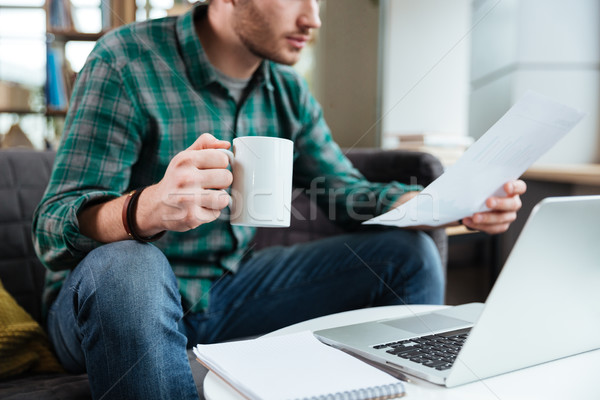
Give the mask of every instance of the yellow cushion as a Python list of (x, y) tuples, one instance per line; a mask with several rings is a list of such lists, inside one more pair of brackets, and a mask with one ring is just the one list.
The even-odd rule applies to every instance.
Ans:
[(45, 333), (38, 323), (22, 308), (18, 304), (4, 288), (0, 281), (0, 379), (6, 378), (29, 371), (34, 373), (51, 372), (63, 372), (62, 368), (50, 350), (49, 342)]

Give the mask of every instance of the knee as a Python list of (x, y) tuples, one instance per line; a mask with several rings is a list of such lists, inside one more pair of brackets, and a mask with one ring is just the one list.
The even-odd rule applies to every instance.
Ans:
[(385, 243), (388, 260), (392, 260), (393, 269), (401, 280), (400, 286), (411, 289), (406, 292), (420, 292), (418, 299), (408, 299), (412, 302), (439, 304), (443, 302), (445, 285), (445, 274), (438, 249), (432, 238), (422, 231), (391, 230), (382, 233), (385, 237), (378, 238), (379, 243)]
[(431, 236), (423, 232), (415, 232), (417, 237), (414, 244), (414, 255), (422, 260), (423, 268), (429, 271), (429, 273), (439, 280), (443, 280), (444, 273), (439, 250)]
[(98, 282), (107, 280), (109, 283), (116, 284), (122, 281), (138, 280), (148, 278), (159, 278), (165, 276), (165, 272), (170, 270), (169, 262), (161, 251), (153, 245), (139, 243), (133, 240), (116, 242), (104, 245), (95, 249), (82, 261), (81, 266), (89, 269), (91, 273)]
[(402, 230), (393, 229), (382, 232), (375, 235), (368, 246), (375, 251), (385, 255), (389, 258), (404, 262), (408, 258), (427, 269), (431, 269), (433, 273), (442, 272), (441, 260), (438, 248), (432, 238), (422, 231)]
[(414, 236), (413, 243), (413, 252), (417, 257), (422, 258), (425, 264), (432, 265), (440, 265), (441, 263), (440, 253), (438, 248), (431, 236), (421, 231), (416, 231)]
[(132, 308), (139, 309), (141, 305), (148, 305), (156, 301), (163, 301), (165, 296), (177, 297), (177, 284), (169, 263), (163, 253), (153, 245), (143, 244), (133, 241), (122, 241), (101, 246), (89, 253), (77, 268), (83, 277), (80, 281), (80, 292), (95, 296), (97, 305), (106, 304), (115, 309), (128, 310)]
[(414, 265), (418, 266), (414, 274), (415, 279), (420, 282), (423, 297), (420, 302), (428, 304), (442, 304), (445, 293), (445, 272), (441, 260), (439, 251), (435, 243), (431, 237), (423, 232), (415, 232), (415, 237), (411, 254), (414, 261)]

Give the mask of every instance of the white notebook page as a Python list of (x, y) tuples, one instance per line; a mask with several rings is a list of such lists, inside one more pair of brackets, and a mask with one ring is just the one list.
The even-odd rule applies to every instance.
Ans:
[[(401, 381), (339, 350), (330, 347), (318, 341), (309, 330), (294, 334), (268, 337), (244, 341), (196, 346), (193, 351), (202, 363), (248, 398), (270, 400), (317, 398), (328, 394), (345, 393), (354, 393), (357, 397), (345, 397), (359, 399), (400, 397), (405, 391)], [(364, 395), (358, 396), (362, 388)], [(391, 397), (394, 392), (399, 395)], [(368, 388), (373, 388), (369, 393)]]

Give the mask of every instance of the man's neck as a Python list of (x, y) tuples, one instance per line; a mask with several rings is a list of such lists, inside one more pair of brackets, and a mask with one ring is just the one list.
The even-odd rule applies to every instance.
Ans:
[(211, 12), (214, 5), (209, 6), (205, 16), (195, 21), (195, 30), (200, 40), (208, 59), (213, 66), (225, 75), (235, 78), (242, 79), (246, 79), (251, 77), (257, 69), (263, 60), (250, 52), (231, 29), (232, 23), (230, 19), (231, 13), (222, 13)]

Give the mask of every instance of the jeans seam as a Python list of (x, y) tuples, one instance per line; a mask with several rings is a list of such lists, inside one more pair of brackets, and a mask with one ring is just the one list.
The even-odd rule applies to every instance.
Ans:
[[(98, 289), (94, 275), (93, 271), (89, 265), (86, 265), (90, 274), (95, 294), (97, 297)], [(98, 315), (98, 320), (100, 327), (101, 333), (103, 337), (106, 337), (104, 326), (102, 319), (101, 313), (96, 309), (96, 315)], [(104, 340), (104, 345), (105, 361), (106, 359), (105, 365), (110, 365), (109, 350), (108, 352), (106, 340)], [(110, 375), (110, 371), (105, 371), (108, 377)], [(97, 308), (98, 297), (94, 304)], [(109, 392), (102, 394), (101, 398), (105, 396)], [(79, 326), (79, 319), (77, 318), (77, 322)], [(111, 387), (109, 391), (113, 388)]]

